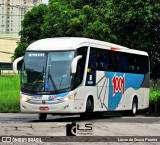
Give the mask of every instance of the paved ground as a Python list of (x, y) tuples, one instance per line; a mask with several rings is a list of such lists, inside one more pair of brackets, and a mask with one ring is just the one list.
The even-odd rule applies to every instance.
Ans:
[[(17, 136), (49, 136), (66, 136), (66, 124), (73, 122), (79, 123), (80, 124), (91, 123), (93, 126), (93, 135), (96, 136), (160, 136), (160, 117), (145, 117), (140, 115), (136, 117), (132, 117), (110, 116), (104, 116), (99, 119), (96, 118), (88, 120), (83, 120), (78, 116), (55, 116), (49, 115), (46, 122), (39, 122), (37, 115), (38, 114), (25, 114), (1, 113), (0, 116), (0, 136), (12, 136), (10, 135)], [(68, 143), (65, 143), (65, 145), (68, 145)], [(146, 144), (150, 144), (151, 143), (146, 143)], [(118, 143), (113, 143), (116, 144)]]

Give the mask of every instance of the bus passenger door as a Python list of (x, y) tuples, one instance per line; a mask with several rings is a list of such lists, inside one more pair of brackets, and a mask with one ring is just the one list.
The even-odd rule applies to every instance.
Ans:
[(109, 86), (109, 79), (105, 76), (105, 72), (103, 71), (96, 71), (96, 79), (97, 93), (98, 109), (100, 111), (107, 111), (108, 109), (108, 98), (109, 88), (106, 86)]

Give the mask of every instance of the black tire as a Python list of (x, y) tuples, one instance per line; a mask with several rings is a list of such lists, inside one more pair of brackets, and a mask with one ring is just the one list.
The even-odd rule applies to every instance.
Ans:
[(132, 104), (132, 108), (130, 112), (131, 117), (132, 116), (136, 116), (137, 112), (138, 104), (137, 105), (137, 101), (134, 97)]
[(134, 98), (132, 104), (132, 109), (128, 111), (123, 111), (121, 112), (122, 116), (136, 116), (137, 112), (138, 105), (137, 101), (138, 100)]
[(93, 105), (91, 99), (88, 99), (86, 105), (86, 109), (85, 113), (80, 114), (81, 119), (82, 118), (86, 118), (87, 119), (91, 117), (93, 112)]
[(40, 113), (39, 115), (38, 113), (39, 120), (42, 121), (46, 121), (47, 115), (46, 113)]

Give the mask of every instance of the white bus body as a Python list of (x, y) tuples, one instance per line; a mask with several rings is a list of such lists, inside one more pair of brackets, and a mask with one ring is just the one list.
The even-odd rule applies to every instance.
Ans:
[[(42, 113), (48, 114), (77, 113), (85, 113), (111, 111), (131, 110), (134, 115), (138, 109), (143, 109), (148, 108), (149, 104), (149, 67), (148, 54), (145, 52), (127, 48), (125, 47), (110, 43), (86, 38), (76, 38), (72, 37), (66, 38), (50, 38), (39, 40), (29, 45), (25, 52), (24, 63), (22, 69), (20, 100), (21, 111), (28, 113), (38, 113), (42, 115)], [(14, 70), (16, 70), (17, 61), (15, 61), (13, 65)]]

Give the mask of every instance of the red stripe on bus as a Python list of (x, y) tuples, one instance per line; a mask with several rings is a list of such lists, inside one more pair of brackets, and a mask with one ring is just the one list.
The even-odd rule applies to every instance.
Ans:
[(120, 50), (120, 48), (111, 48), (111, 50), (116, 51), (116, 50)]

